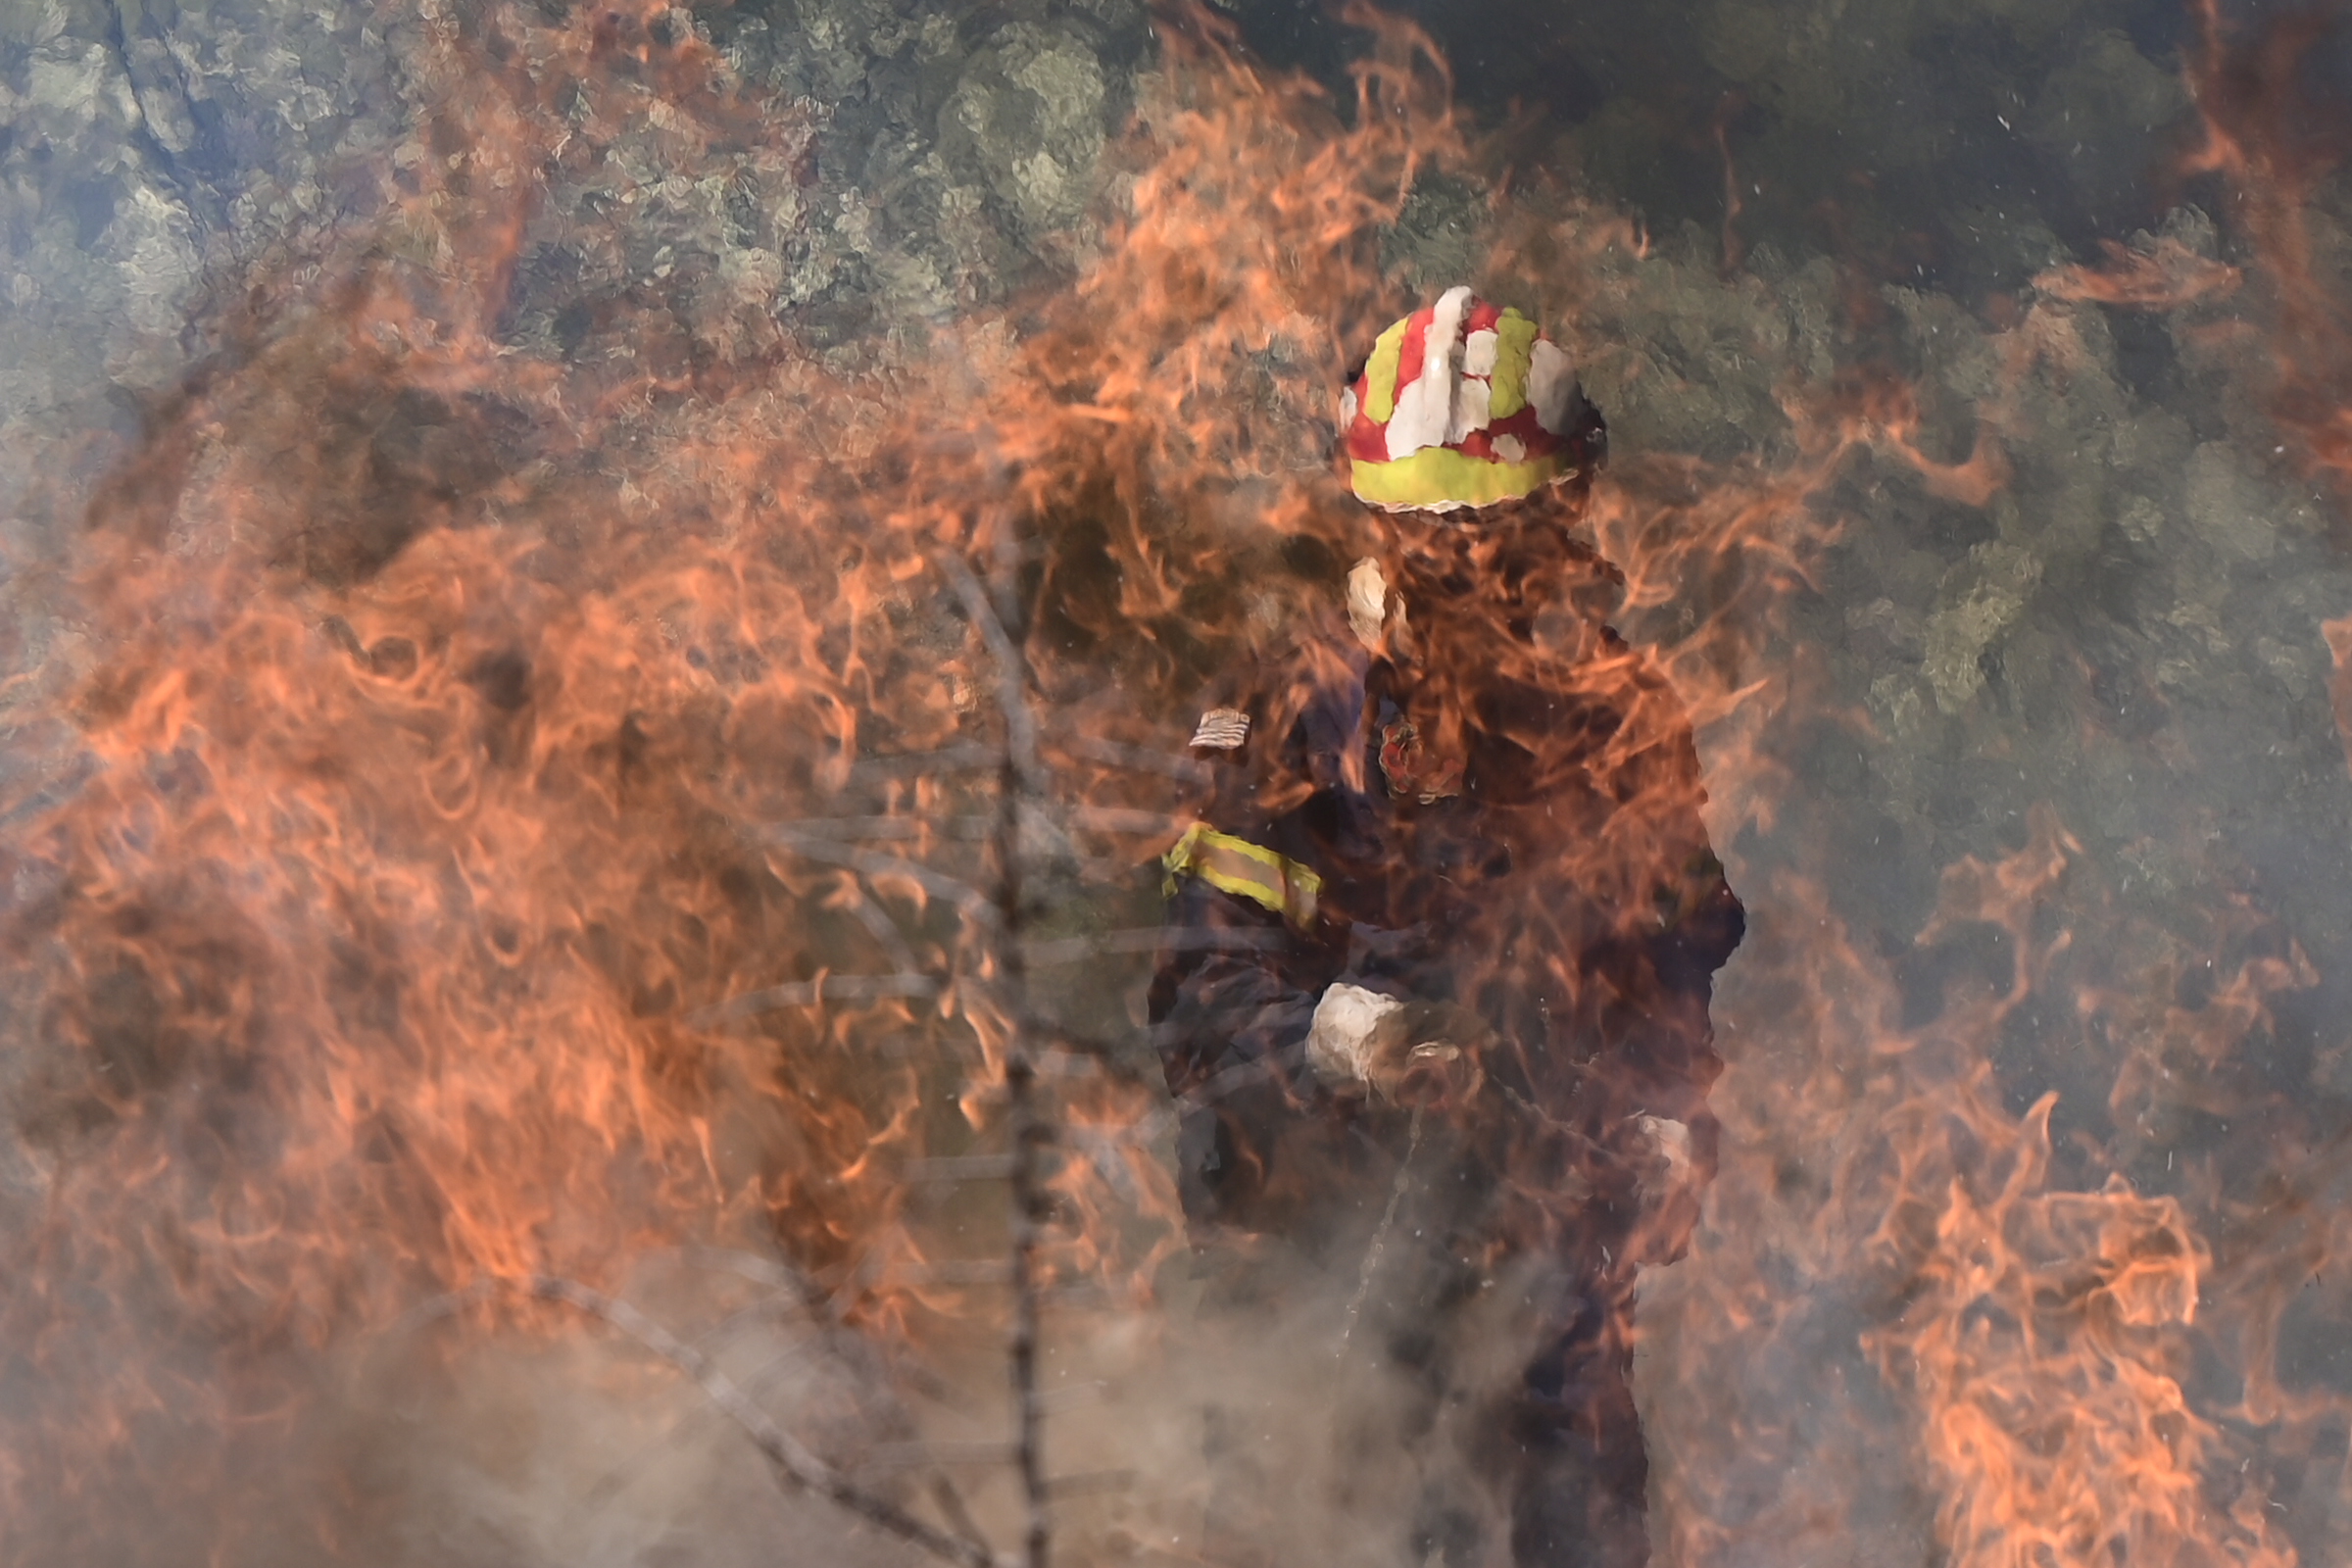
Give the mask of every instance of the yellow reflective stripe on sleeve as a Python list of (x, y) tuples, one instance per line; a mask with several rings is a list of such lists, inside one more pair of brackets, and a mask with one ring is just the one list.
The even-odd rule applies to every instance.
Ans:
[(1430, 447), (1387, 464), (1354, 460), (1350, 468), (1353, 493), (1369, 504), (1392, 507), (1428, 507), (1448, 504), (1476, 507), (1526, 496), (1569, 471), (1564, 454), (1511, 464), (1476, 459), (1447, 448)]
[(1538, 324), (1513, 309), (1505, 308), (1495, 328), (1498, 339), (1494, 368), (1491, 376), (1490, 420), (1502, 420), (1526, 405), (1526, 386)]
[(1366, 364), (1363, 415), (1375, 424), (1385, 424), (1395, 413), (1401, 349), (1410, 321), (1408, 318), (1393, 324), (1380, 335)]
[(1250, 900), (1302, 929), (1313, 924), (1322, 882), (1320, 876), (1302, 864), (1248, 841), (1195, 823), (1163, 857), (1163, 896), (1174, 896), (1182, 876), (1193, 875), (1227, 894)]
[(1190, 872), (1194, 854), (1201, 835), (1207, 831), (1204, 825), (1197, 823), (1187, 829), (1175, 844), (1161, 857), (1164, 870), (1162, 897), (1173, 897), (1182, 877)]

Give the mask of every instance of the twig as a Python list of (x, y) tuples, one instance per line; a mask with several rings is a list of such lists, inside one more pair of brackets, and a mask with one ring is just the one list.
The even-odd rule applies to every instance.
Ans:
[(1024, 805), (1044, 789), (1045, 776), (1037, 756), (1037, 725), (1028, 702), (1026, 662), (969, 566), (949, 555), (940, 562), (997, 663), (1005, 744), (1002, 762), (993, 858), (997, 875), (996, 957), (1009, 1029), (1004, 1069), (1011, 1152), (1010, 1267), (1014, 1319), (1009, 1357), (1015, 1415), (1014, 1456), (1027, 1507), (1024, 1559), (1028, 1568), (1049, 1568), (1050, 1532), (1037, 1372), (1040, 1315), (1037, 1286), (1037, 1254), (1048, 1199), (1039, 1170), (1039, 1149), (1052, 1136), (1035, 1102), (1036, 1070), (1028, 1053), (1024, 1027), (1028, 1009), (1022, 935), (1024, 893), (1022, 880), (1021, 824)]
[(1352, 1332), (1380, 1267), (1412, 1168), (1422, 1135), (1422, 1108), (1416, 1104), (1410, 1118), (1407, 1150), (1397, 1168), (1384, 1213), (1373, 1235), (1360, 1270), (1357, 1286), (1347, 1307), (1338, 1351), (1343, 1358), (1348, 1349)]
[(1069, 820), (1073, 826), (1106, 834), (1160, 837), (1180, 832), (1195, 819), (1189, 815), (1126, 808), (1079, 806), (1070, 809)]
[(1131, 954), (1187, 951), (1244, 952), (1265, 951), (1282, 945), (1281, 933), (1244, 928), (1240, 929), (1147, 927), (1101, 932), (1094, 935), (1033, 942), (1026, 951), (1032, 967), (1080, 961), (1101, 954)]
[(957, 1532), (971, 1539), (979, 1539), (982, 1534), (953, 1481), (943, 1473), (935, 1473), (931, 1479), (930, 1491), (935, 1504)]
[(1038, 1398), (1037, 1359), (1040, 1324), (1036, 1257), (1046, 1200), (1038, 1179), (1036, 1152), (1045, 1130), (1034, 1104), (1034, 1068), (1018, 1044), (1006, 1058), (1005, 1075), (1010, 1098), (1007, 1126), (1013, 1140), (1014, 1163), (1011, 1179), (1011, 1265), (1014, 1324), (1010, 1354), (1010, 1374), (1015, 1404), (1015, 1455), (1027, 1505), (1025, 1555), (1028, 1568), (1048, 1568), (1050, 1534), (1041, 1438), (1043, 1413)]
[[(1139, 1146), (1152, 1143), (1190, 1111), (1200, 1109), (1242, 1090), (1265, 1081), (1279, 1081), (1288, 1070), (1297, 1068), (1307, 1059), (1303, 1039), (1290, 1047), (1229, 1066), (1124, 1126), (1090, 1129), (1081, 1134), (1068, 1135), (1069, 1141), (1089, 1148), (1107, 1149), (1119, 1145)], [(1128, 1082), (1142, 1081), (1142, 1076), (1125, 1070), (1103, 1051), (1090, 1053), (1078, 1059), (1099, 1061), (1102, 1069)], [(1263, 1016), (1275, 1023), (1305, 1016), (1309, 1007), (1271, 1010)], [(1154, 1046), (1176, 1034), (1164, 1023), (1152, 1036)]]
[(1141, 1473), (1129, 1467), (1075, 1473), (1055, 1478), (1049, 1485), (1049, 1494), (1057, 1497), (1133, 1489), (1142, 1479)]
[(929, 1157), (909, 1161), (902, 1173), (902, 1179), (910, 1184), (962, 1183), (967, 1181), (1010, 1179), (1015, 1161), (1011, 1154), (979, 1154), (973, 1155)]
[(885, 999), (923, 999), (938, 995), (941, 983), (925, 975), (834, 975), (811, 981), (790, 982), (734, 997), (686, 1013), (684, 1021), (689, 1027), (704, 1028), (784, 1008), (812, 1005), (820, 1001), (861, 1001)]
[(867, 1474), (949, 1467), (986, 1467), (1004, 1464), (1012, 1457), (1007, 1445), (1001, 1441), (921, 1441), (875, 1445), (861, 1455), (860, 1471)]
[(853, 873), (846, 873), (842, 879), (847, 891), (846, 897), (853, 915), (889, 956), (895, 971), (901, 974), (911, 975), (920, 972), (920, 965), (911, 948), (894, 920), (875, 899), (868, 895), (862, 882)]
[(963, 814), (929, 817), (902, 814), (869, 814), (827, 818), (796, 818), (789, 824), (794, 832), (844, 840), (916, 840), (928, 834), (940, 837), (972, 840), (983, 839), (994, 831), (994, 814)]
[[(647, 1441), (628, 1456), (607, 1469), (585, 1492), (587, 1501), (600, 1504), (616, 1494), (641, 1474), (646, 1464), (662, 1449), (701, 1433), (710, 1422), (725, 1419), (725, 1413), (708, 1401), (695, 1407), (667, 1431)], [(755, 1393), (776, 1371), (805, 1356), (826, 1337), (820, 1332), (813, 1331), (794, 1341), (736, 1380), (747, 1393)], [(710, 1344), (723, 1336), (733, 1319), (696, 1338), (698, 1346)], [(969, 1533), (978, 1540), (978, 1532)]]
[(1054, 744), (1075, 756), (1133, 771), (1155, 772), (1188, 783), (1214, 783), (1214, 767), (1191, 758), (1138, 747), (1083, 734), (1067, 733), (1054, 736)]
[(938, 561), (987, 646), (998, 674), (999, 706), (1005, 727), (1005, 765), (1022, 788), (1012, 793), (1015, 802), (1021, 794), (1041, 796), (1047, 783), (1038, 758), (1036, 717), (1028, 703), (1026, 663), (970, 567), (958, 556), (944, 553)]
[(853, 763), (847, 779), (851, 785), (889, 781), (936, 772), (964, 770), (977, 771), (995, 766), (1001, 760), (997, 750), (971, 742), (925, 753), (906, 753), (870, 757)]
[(803, 1270), (768, 1256), (743, 1250), (701, 1244), (685, 1244), (668, 1253), (681, 1263), (703, 1269), (730, 1273), (751, 1282), (798, 1295), (805, 1303), (814, 1305), (822, 1300), (823, 1293)]
[[(822, 818), (798, 818), (786, 824), (793, 835), (840, 841), (908, 841), (928, 836), (956, 840), (980, 840), (993, 837), (997, 823), (994, 813), (930, 816), (884, 813)], [(1107, 834), (1153, 836), (1180, 831), (1192, 818), (1167, 812), (1127, 808), (1080, 806), (1068, 809), (1068, 825)]]
[(753, 830), (753, 837), (766, 839), (805, 858), (853, 869), (868, 876), (899, 876), (914, 882), (933, 895), (951, 902), (983, 923), (995, 923), (1001, 912), (995, 904), (970, 884), (911, 860), (862, 849), (820, 834), (805, 833), (791, 826), (775, 825)]
[(691, 1377), (716, 1406), (738, 1424), (783, 1478), (949, 1561), (974, 1568), (1006, 1568), (986, 1544), (953, 1536), (919, 1519), (889, 1498), (863, 1489), (814, 1455), (788, 1433), (706, 1355), (627, 1302), (575, 1282), (551, 1276), (529, 1276), (517, 1288), (536, 1298), (562, 1303), (602, 1319)]
[[(768, 1319), (809, 1314), (811, 1304), (797, 1292), (777, 1292), (747, 1304), (695, 1336), (693, 1341), (699, 1348), (711, 1348), (724, 1346), (745, 1330)], [(807, 1338), (812, 1341), (824, 1336), (824, 1327), (811, 1324)]]

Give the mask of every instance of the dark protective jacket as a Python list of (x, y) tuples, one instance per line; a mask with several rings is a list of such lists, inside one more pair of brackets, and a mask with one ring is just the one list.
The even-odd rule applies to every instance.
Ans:
[(1719, 1068), (1706, 1016), (1712, 976), (1740, 939), (1743, 914), (1707, 844), (1692, 738), (1665, 679), (1578, 604), (1605, 596), (1615, 574), (1592, 553), (1563, 538), (1448, 530), (1432, 534), (1427, 551), (1384, 564), (1392, 588), (1380, 648), (1366, 648), (1334, 613), (1209, 695), (1251, 718), (1247, 740), (1234, 751), (1202, 751), (1218, 781), (1198, 813), (1209, 827), (1276, 853), (1319, 878), (1313, 920), (1303, 923), (1193, 877), (1176, 876), (1152, 1010), (1170, 1089), (1184, 1100), (1184, 1195), (1195, 1225), (1287, 1230), (1331, 1173), (1290, 1172), (1364, 1110), (1307, 1071), (1302, 1047), (1316, 1000), (1334, 980), (1473, 1010), (1493, 1031), (1481, 1057), (1493, 1112), (1536, 1176), (1555, 1163), (1592, 1196), (1581, 1225), (1604, 1240), (1631, 1222), (1629, 1179), (1653, 1149), (1642, 1116), (1685, 1124), (1703, 1174), (1714, 1143), (1704, 1096)]
[[(1704, 798), (1689, 724), (1664, 678), (1598, 619), (1620, 579), (1544, 512), (1498, 523), (1429, 527), (1381, 564), (1391, 586), (1380, 630), (1368, 641), (1348, 627), (1335, 583), (1329, 613), (1204, 695), (1251, 719), (1240, 748), (1196, 751), (1215, 771), (1199, 815), (1209, 828), (1277, 854), (1317, 882), (1309, 919), (1177, 872), (1150, 1008), (1170, 1090), (1178, 1097), (1180, 1186), (1197, 1241), (1236, 1232), (1274, 1236), (1343, 1279), (1356, 1268), (1391, 1192), (1404, 1193), (1408, 1255), (1393, 1262), (1384, 1332), (1399, 1345), (1422, 1335), (1512, 1259), (1538, 1254), (1551, 1263), (1553, 1328), (1493, 1426), (1509, 1466), (1533, 1466), (1512, 1525), (1518, 1562), (1639, 1561), (1644, 1459), (1627, 1379), (1634, 1268), (1678, 1255), (1697, 1215), (1693, 1182), (1667, 1183), (1660, 1122), (1689, 1129), (1688, 1178), (1711, 1171), (1716, 1137), (1705, 1095), (1719, 1068), (1707, 1020), (1712, 977), (1740, 941), (1744, 921), (1698, 816)], [(1303, 1049), (1317, 1001), (1335, 980), (1430, 1004), (1481, 1025), (1472, 1084), (1427, 1110), (1407, 1180), (1408, 1111), (1378, 1097), (1317, 1078)], [(1562, 1481), (1540, 1456), (1571, 1453), (1584, 1482)]]

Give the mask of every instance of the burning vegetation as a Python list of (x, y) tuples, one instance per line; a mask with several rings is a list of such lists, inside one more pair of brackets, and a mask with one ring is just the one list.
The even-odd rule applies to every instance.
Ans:
[[(1739, 159), (1790, 156), (1849, 52), (1730, 53), (1756, 8), (1718, 7), (1706, 44), (1781, 119), (1751, 142), (1740, 110), (1691, 117), (1722, 224), (1653, 233), (1601, 187), (1631, 122), (1622, 99), (1547, 143), (1540, 115), (1485, 129), (1428, 32), (1359, 5), (1332, 81), (1263, 65), (1226, 12), (1100, 4), (995, 11), (432, 5), (247, 55), (295, 81), (340, 58), (352, 104), (335, 144), (220, 109), (237, 60), (125, 9), (102, 47), (62, 24), (28, 43), (20, 122), (60, 146), (114, 122), (185, 200), (127, 185), (83, 203), (128, 280), (107, 373), (143, 393), (135, 436), (68, 443), (23, 500), (9, 651), (0, 1327), (0, 1542), (27, 1563), (1089, 1562), (2326, 1562), (2345, 1542), (2344, 1143), (2352, 583), (2330, 532), (2344, 395), (2335, 143), (2270, 111), (2337, 34), (2197, 12), (2178, 105), (2203, 127), (2180, 207), (2079, 256), (2020, 220), (1993, 288), (1937, 289), (1882, 234), (1819, 255), (1740, 200)], [(1390, 321), (1446, 298), (1499, 336), (1453, 283), (1541, 320), (1598, 416), (1512, 450), (1552, 466), (1485, 520), (1376, 514), (1348, 492), (1410, 373), (1341, 448), (1333, 420)], [(2033, 144), (2156, 68), (2129, 37), (2084, 24), (2030, 118)], [(1357, 862), (1287, 816), (1334, 788), (1401, 824)], [(1216, 999), (1280, 951), (1294, 1018), (1227, 1060), (1272, 1014)], [(1310, 732), (1340, 691), (1344, 740), (1300, 763), (1252, 752)], [(306, 197), (220, 195), (240, 146)], [(1340, 986), (1363, 1027), (1307, 1018)]]

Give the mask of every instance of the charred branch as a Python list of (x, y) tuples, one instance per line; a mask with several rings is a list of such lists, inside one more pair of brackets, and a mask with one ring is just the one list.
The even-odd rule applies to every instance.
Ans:
[(1036, 1075), (1023, 1026), (1029, 1013), (1022, 933), (1025, 910), (1022, 827), (1025, 809), (1044, 790), (1046, 778), (1037, 755), (1037, 724), (1029, 704), (1027, 666), (1016, 641), (969, 567), (960, 559), (946, 556), (941, 563), (996, 662), (1005, 741), (999, 780), (999, 814), (993, 849), (998, 915), (992, 930), (997, 970), (1009, 1028), (1004, 1065), (1011, 1153), (1010, 1269), (1014, 1315), (1009, 1356), (1015, 1422), (1014, 1456), (1027, 1508), (1023, 1557), (1028, 1568), (1046, 1568), (1050, 1553), (1050, 1525), (1037, 1369), (1039, 1332), (1038, 1250), (1050, 1197), (1043, 1184), (1038, 1159), (1052, 1132), (1036, 1101)]
[[(713, 1363), (707, 1354), (625, 1300), (572, 1280), (534, 1274), (507, 1286), (534, 1299), (567, 1306), (607, 1323), (694, 1381), (715, 1408), (736, 1423), (786, 1484), (822, 1497), (942, 1560), (971, 1568), (1009, 1568), (1008, 1563), (981, 1542), (942, 1531), (890, 1498), (860, 1485), (817, 1456), (780, 1426), (739, 1383)], [(454, 1313), (497, 1287), (487, 1286), (438, 1298), (411, 1314), (412, 1321)]]
[(815, 1004), (821, 1002), (855, 1002), (893, 999), (924, 999), (938, 995), (942, 984), (925, 975), (843, 975), (767, 987), (687, 1013), (685, 1021), (692, 1027), (711, 1027), (734, 1022), (762, 1012)]

